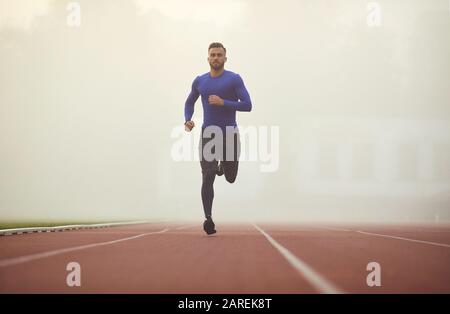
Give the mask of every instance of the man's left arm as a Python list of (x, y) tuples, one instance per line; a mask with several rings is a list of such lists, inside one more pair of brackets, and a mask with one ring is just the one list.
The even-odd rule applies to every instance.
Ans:
[(235, 84), (235, 91), (239, 101), (225, 100), (224, 98), (223, 102), (224, 106), (230, 108), (234, 109), (237, 111), (245, 111), (250, 112), (252, 109), (252, 104), (249, 93), (248, 92), (246, 88), (242, 79), (239, 74), (236, 75)]

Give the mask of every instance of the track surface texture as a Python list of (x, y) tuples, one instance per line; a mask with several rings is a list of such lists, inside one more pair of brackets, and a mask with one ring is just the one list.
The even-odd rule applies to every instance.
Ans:
[[(208, 237), (203, 231), (201, 223), (152, 223), (113, 227), (101, 229), (15, 235), (0, 237), (0, 293), (197, 293), (204, 294), (229, 293), (450, 293), (450, 226), (316, 225), (221, 224), (216, 222), (217, 234)], [(80, 264), (81, 286), (68, 287), (66, 279), (72, 272), (65, 268), (71, 261)], [(368, 287), (366, 279), (372, 271), (366, 268), (371, 261), (380, 264), (381, 286)]]

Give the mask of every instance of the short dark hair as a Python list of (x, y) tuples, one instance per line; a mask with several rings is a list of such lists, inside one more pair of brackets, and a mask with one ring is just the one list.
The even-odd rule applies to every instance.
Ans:
[(214, 42), (210, 44), (208, 49), (208, 53), (210, 49), (213, 48), (223, 48), (226, 54), (226, 49), (223, 45), (223, 44), (218, 42)]

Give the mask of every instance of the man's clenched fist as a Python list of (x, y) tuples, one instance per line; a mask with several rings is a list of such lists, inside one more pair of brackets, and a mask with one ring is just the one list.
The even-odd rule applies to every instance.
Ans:
[(185, 123), (185, 131), (189, 132), (193, 129), (195, 125), (193, 121), (188, 121), (186, 122)]
[(208, 98), (208, 100), (209, 104), (213, 105), (222, 106), (224, 105), (224, 100), (218, 96), (216, 95), (210, 95)]

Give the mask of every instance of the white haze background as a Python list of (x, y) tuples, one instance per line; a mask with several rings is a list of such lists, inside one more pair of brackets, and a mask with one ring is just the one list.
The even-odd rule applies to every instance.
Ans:
[[(347, 222), (444, 222), (450, 220), (450, 25), (449, 2), (445, 0), (405, 0), (377, 1), (381, 8), (381, 26), (367, 26), (368, 1), (352, 0), (267, 1), (263, 0), (193, 1), (107, 0), (81, 1), (81, 27), (69, 27), (66, 22), (68, 0), (0, 0), (0, 220), (66, 220), (177, 219), (201, 221), (203, 216), (200, 194), (201, 174), (198, 162), (174, 162), (170, 153), (175, 140), (170, 137), (173, 128), (184, 123), (184, 103), (194, 77), (208, 71), (207, 48), (211, 41), (223, 42), (228, 50), (227, 69), (241, 74), (252, 97), (253, 112), (237, 114), (240, 126), (278, 126), (280, 130), (279, 170), (271, 173), (260, 172), (259, 162), (242, 161), (236, 182), (230, 186), (222, 177), (216, 179), (213, 213), (217, 220), (295, 222), (320, 221)], [(198, 99), (194, 118), (201, 123), (202, 109)]]

